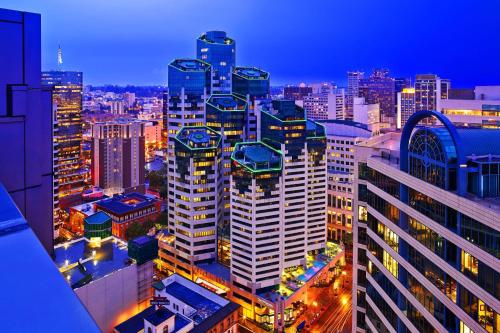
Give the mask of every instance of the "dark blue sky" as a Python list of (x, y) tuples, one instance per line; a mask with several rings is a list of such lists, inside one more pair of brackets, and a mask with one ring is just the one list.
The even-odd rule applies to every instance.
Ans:
[(241, 65), (253, 65), (270, 71), (273, 84), (332, 80), (344, 84), (347, 69), (361, 69), (367, 71), (380, 66), (389, 68), (394, 76), (412, 76), (417, 73), (432, 72), (451, 79), (454, 87), (472, 86), (476, 84), (500, 84), (500, 0), (416, 0), (410, 1), (386, 0), (161, 0), (0, 0), (0, 7), (42, 13), (43, 69), (55, 68), (57, 47), (59, 43), (63, 48), (65, 69), (83, 70), (86, 84), (165, 84), (168, 62), (176, 57), (195, 57), (195, 40), (203, 31), (217, 29), (225, 30), (237, 41), (237, 63)]

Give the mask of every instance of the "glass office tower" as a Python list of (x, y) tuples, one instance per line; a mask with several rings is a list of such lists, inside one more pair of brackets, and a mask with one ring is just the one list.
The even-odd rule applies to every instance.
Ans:
[(247, 141), (255, 141), (259, 138), (257, 136), (258, 125), (258, 111), (256, 107), (259, 100), (265, 100), (270, 98), (270, 78), (269, 73), (253, 67), (237, 67), (233, 70), (232, 79), (232, 91), (246, 100), (248, 104), (248, 108), (246, 120), (246, 131), (245, 135)]
[[(356, 232), (353, 277), (353, 326), (372, 332), (500, 332), (500, 326), (500, 245), (500, 208), (498, 204), (500, 181), (500, 131), (491, 129), (457, 128), (443, 114), (433, 111), (418, 111), (409, 118), (401, 134), (398, 151), (396, 142), (381, 145), (383, 140), (377, 139), (378, 143), (357, 146), (358, 151), (369, 149), (364, 160), (357, 160), (360, 183), (357, 193), (359, 214), (355, 226)], [(439, 124), (437, 126), (416, 126), (423, 122)]]
[(235, 59), (236, 55), (235, 50), (236, 46), (235, 41), (227, 36), (226, 32), (222, 31), (208, 31), (197, 39), (197, 58), (211, 64), (212, 68), (211, 85), (211, 89), (212, 93), (231, 93), (231, 75), (232, 71), (235, 66)]
[(83, 189), (85, 172), (82, 168), (82, 158), (81, 154), (82, 136), (83, 131), (81, 113), (82, 109), (83, 83), (83, 79), (82, 72), (68, 71), (50, 71), (46, 72), (42, 72), (42, 86), (50, 87), (52, 91), (52, 100), (54, 111), (54, 129), (53, 133), (54, 145), (54, 233), (56, 238), (59, 234), (59, 230), (64, 218), (62, 209), (71, 204), (73, 199), (81, 194)]
[(224, 187), (222, 205), (223, 215), (218, 232), (218, 261), (229, 266), (230, 254), (229, 247), (230, 207), (230, 196), (231, 154), (236, 144), (245, 141), (245, 130), (246, 124), (247, 104), (245, 100), (233, 94), (219, 94), (211, 96), (207, 101), (206, 106), (206, 122), (207, 126), (220, 133), (222, 137), (222, 149), (223, 185)]

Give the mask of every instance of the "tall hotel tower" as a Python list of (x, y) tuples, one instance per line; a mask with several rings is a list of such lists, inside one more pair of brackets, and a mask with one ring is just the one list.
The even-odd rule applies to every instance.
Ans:
[(295, 105), (294, 101), (288, 100), (276, 100), (271, 103), (269, 108), (261, 112), (261, 129), (262, 141), (277, 150), (283, 152), (283, 158), (284, 208), (282, 213), (284, 245), (284, 267), (304, 265), (306, 256), (308, 252), (325, 248), (326, 244), (327, 167), (326, 148), (326, 136), (324, 126), (305, 118), (305, 110)]
[(92, 143), (92, 177), (94, 185), (102, 188), (105, 194), (110, 196), (124, 192), (145, 192), (145, 126), (144, 122), (118, 119), (110, 122), (98, 122), (91, 125)]
[(235, 50), (236, 46), (234, 40), (228, 37), (224, 31), (208, 31), (197, 39), (197, 58), (211, 64), (212, 68), (211, 85), (211, 90), (213, 94), (227, 93), (231, 93), (231, 75), (232, 71), (235, 66), (235, 61), (236, 55)]
[(71, 199), (80, 194), (83, 189), (84, 183), (84, 173), (82, 169), (81, 147), (82, 141), (82, 120), (81, 116), (82, 106), (82, 97), (83, 81), (81, 72), (67, 71), (49, 71), (47, 72), (42, 72), (42, 86), (48, 87), (52, 89), (52, 99), (54, 114), (54, 127), (53, 131), (54, 147), (54, 234), (57, 238), (62, 221), (59, 217), (60, 210), (71, 203)]
[(169, 268), (189, 277), (192, 272), (192, 265), (215, 262), (217, 251), (217, 227), (223, 214), (220, 204), (222, 193), (222, 174), (221, 135), (209, 128), (203, 126), (195, 127), (183, 127), (174, 138), (175, 154), (174, 172), (169, 172), (169, 189), (173, 193), (168, 197), (174, 201), (176, 205), (171, 205), (169, 213), (175, 217), (170, 221), (175, 227), (174, 233), (175, 237), (174, 246), (167, 248), (170, 256), (167, 260), (177, 259), (174, 267)]
[(234, 94), (236, 94), (247, 101), (248, 107), (246, 121), (245, 138), (249, 141), (254, 141), (258, 140), (258, 125), (259, 121), (257, 104), (259, 100), (265, 100), (270, 98), (270, 78), (269, 73), (253, 67), (237, 67), (233, 70), (232, 79), (232, 90)]
[(230, 205), (230, 186), (231, 164), (231, 154), (236, 144), (245, 141), (245, 134), (247, 107), (246, 101), (234, 94), (217, 94), (212, 96), (207, 100), (206, 107), (206, 125), (221, 134), (222, 138), (222, 171), (223, 179), (222, 218), (218, 227), (218, 259), (222, 264), (229, 265), (230, 254), (229, 247)]
[(210, 78), (211, 68), (209, 64), (203, 61), (194, 59), (176, 59), (169, 64), (168, 71), (168, 107), (167, 111), (168, 125), (167, 147), (168, 175), (168, 209), (169, 229), (173, 233), (175, 226), (175, 219), (174, 210), (175, 206), (174, 191), (174, 173), (176, 168), (175, 163), (175, 138), (178, 132), (182, 127), (189, 126), (205, 126), (205, 102), (210, 93)]
[(280, 283), (281, 274), (284, 267), (283, 248), (284, 241), (283, 196), (283, 158), (280, 152), (261, 142), (238, 143), (232, 155), (231, 198), (232, 205), (231, 216), (231, 278), (234, 285), (253, 294), (264, 288), (272, 287)]
[[(353, 331), (378, 332), (500, 332), (500, 204), (500, 130), (493, 129), (457, 128), (440, 112), (420, 111), (413, 114), (406, 123), (399, 139), (385, 141), (375, 137), (358, 146), (358, 152), (365, 151), (363, 158), (356, 157), (360, 179), (358, 197), (367, 207), (360, 206), (356, 223), (353, 278)], [(437, 126), (421, 126), (422, 122), (439, 124)]]

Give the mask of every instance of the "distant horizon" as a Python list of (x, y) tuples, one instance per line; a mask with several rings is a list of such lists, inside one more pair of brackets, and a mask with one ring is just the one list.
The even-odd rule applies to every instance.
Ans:
[(56, 68), (57, 48), (62, 45), (64, 68), (82, 71), (88, 83), (94, 85), (114, 84), (121, 85), (131, 84), (141, 86), (166, 84), (168, 63), (173, 59), (183, 57), (195, 57), (196, 38), (208, 30), (225, 30), (236, 42), (236, 64), (259, 67), (271, 73), (271, 85), (296, 84), (302, 82), (333, 81), (345, 86), (347, 71), (359, 69), (369, 73), (374, 68), (388, 68), (392, 77), (413, 77), (419, 73), (433, 73), (452, 80), (452, 87), (468, 87), (500, 84), (499, 40), (500, 22), (497, 14), (500, 10), (500, 2), (492, 0), (479, 1), (473, 4), (464, 0), (424, 0), (409, 3), (392, 0), (381, 2), (358, 0), (317, 3), (295, 0), (234, 2), (230, 0), (213, 0), (209, 4), (195, 0), (172, 1), (150, 0), (139, 5), (133, 2), (113, 0), (104, 1), (90, 0), (83, 2), (22, 0), (3, 0), (0, 7), (42, 14), (42, 69), (49, 70)]

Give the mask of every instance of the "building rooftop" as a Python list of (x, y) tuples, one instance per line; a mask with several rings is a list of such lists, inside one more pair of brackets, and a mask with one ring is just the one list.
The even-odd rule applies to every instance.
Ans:
[(221, 140), (221, 135), (213, 130), (205, 126), (199, 126), (195, 127), (185, 127), (181, 128), (175, 138), (179, 142), (188, 148), (192, 150), (197, 149), (203, 149), (219, 147)]
[(168, 65), (182, 71), (189, 72), (204, 72), (210, 70), (210, 64), (198, 59), (175, 59)]
[(127, 244), (113, 237), (110, 237), (97, 243), (91, 242), (85, 238), (81, 238), (71, 242), (56, 246), (54, 249), (54, 262), (72, 288), (78, 288), (88, 283), (99, 279), (113, 272), (131, 265), (135, 262), (128, 257)]
[(253, 172), (258, 172), (272, 170), (281, 170), (282, 160), (282, 155), (280, 152), (261, 142), (249, 142), (245, 143), (237, 143), (231, 157), (233, 161)]
[(181, 315), (176, 314), (166, 309), (156, 309), (155, 306), (150, 306), (141, 312), (132, 317), (127, 320), (116, 326), (115, 325), (115, 330), (119, 333), (138, 333), (144, 331), (144, 320), (148, 321), (154, 325), (157, 325), (175, 315), (174, 321), (175, 325), (172, 333), (178, 332), (192, 322), (187, 318)]
[(175, 316), (175, 314), (167, 309), (163, 308), (158, 308), (157, 310), (151, 313), (144, 317), (145, 320), (156, 326), (162, 323), (173, 316)]
[(239, 304), (232, 302), (230, 302), (224, 306), (212, 315), (193, 328), (189, 333), (204, 333), (209, 332), (210, 329), (223, 320), (229, 315), (240, 308)]
[[(50, 257), (12, 200), (5, 188), (0, 184), (0, 253), (2, 253), (2, 289), (0, 305), (1, 321), (2, 330), (10, 332), (67, 332), (69, 327), (78, 327), (79, 331), (100, 333), (100, 330), (77, 296), (67, 284)], [(18, 20), (22, 23), (22, 18), (19, 12), (0, 10), (0, 19)]]
[(210, 263), (205, 263), (199, 264), (196, 266), (207, 272), (208, 272), (229, 282), (230, 280), (230, 271), (229, 267), (223, 265), (215, 261), (216, 262)]
[[(328, 120), (317, 120), (318, 123), (324, 124), (326, 128), (329, 135), (338, 136), (351, 136), (353, 137), (358, 136), (371, 137), (371, 132), (368, 128), (367, 124), (362, 123), (349, 120), (336, 120), (330, 119)], [(343, 133), (338, 134), (339, 130)]]
[[(162, 281), (162, 285), (158, 284), (154, 287), (157, 290), (156, 295), (166, 296), (168, 299), (168, 295), (174, 297), (181, 302), (187, 305), (196, 311), (190, 314), (189, 318), (193, 320), (195, 325), (203, 324), (209, 328), (240, 306), (235, 304), (211, 291), (177, 274), (174, 274)], [(206, 332), (202, 330), (197, 330), (197, 332)]]
[(228, 37), (227, 36), (226, 32), (222, 31), (208, 31), (199, 37), (199, 39), (205, 42), (216, 44), (220, 44), (229, 45), (234, 44), (234, 40)]
[(247, 105), (246, 101), (238, 97), (233, 94), (218, 94), (216, 95), (212, 95), (207, 102), (207, 104), (212, 106), (222, 111), (245, 111)]
[(473, 128), (456, 128), (461, 141), (461, 153), (468, 157), (474, 155), (478, 156), (485, 155), (500, 155), (500, 130), (496, 129), (489, 129), (483, 128), (479, 129)]
[(95, 214), (96, 211), (95, 210), (94, 203), (86, 203), (70, 207), (70, 209), (72, 209), (83, 213), (88, 216)]
[(110, 220), (111, 218), (109, 215), (104, 212), (100, 211), (92, 215), (85, 217), (84, 221), (88, 224), (102, 224)]
[(96, 209), (97, 210), (101, 209), (109, 213), (116, 215), (123, 215), (149, 206), (153, 206), (158, 200), (156, 198), (140, 194), (135, 192), (133, 193), (125, 194), (112, 196), (114, 197), (101, 200), (95, 203)]
[(165, 286), (165, 292), (170, 295), (176, 298), (182, 302), (188, 305), (197, 311), (200, 318), (193, 318), (196, 322), (200, 322), (205, 318), (210, 316), (217, 311), (223, 306), (194, 291), (189, 288), (178, 282), (173, 282)]
[(235, 67), (233, 71), (233, 74), (237, 75), (244, 78), (248, 80), (265, 80), (269, 79), (269, 73), (255, 67)]
[(325, 127), (319, 123), (311, 120), (307, 120), (306, 123), (306, 128), (307, 136), (308, 138), (315, 137), (325, 137)]

